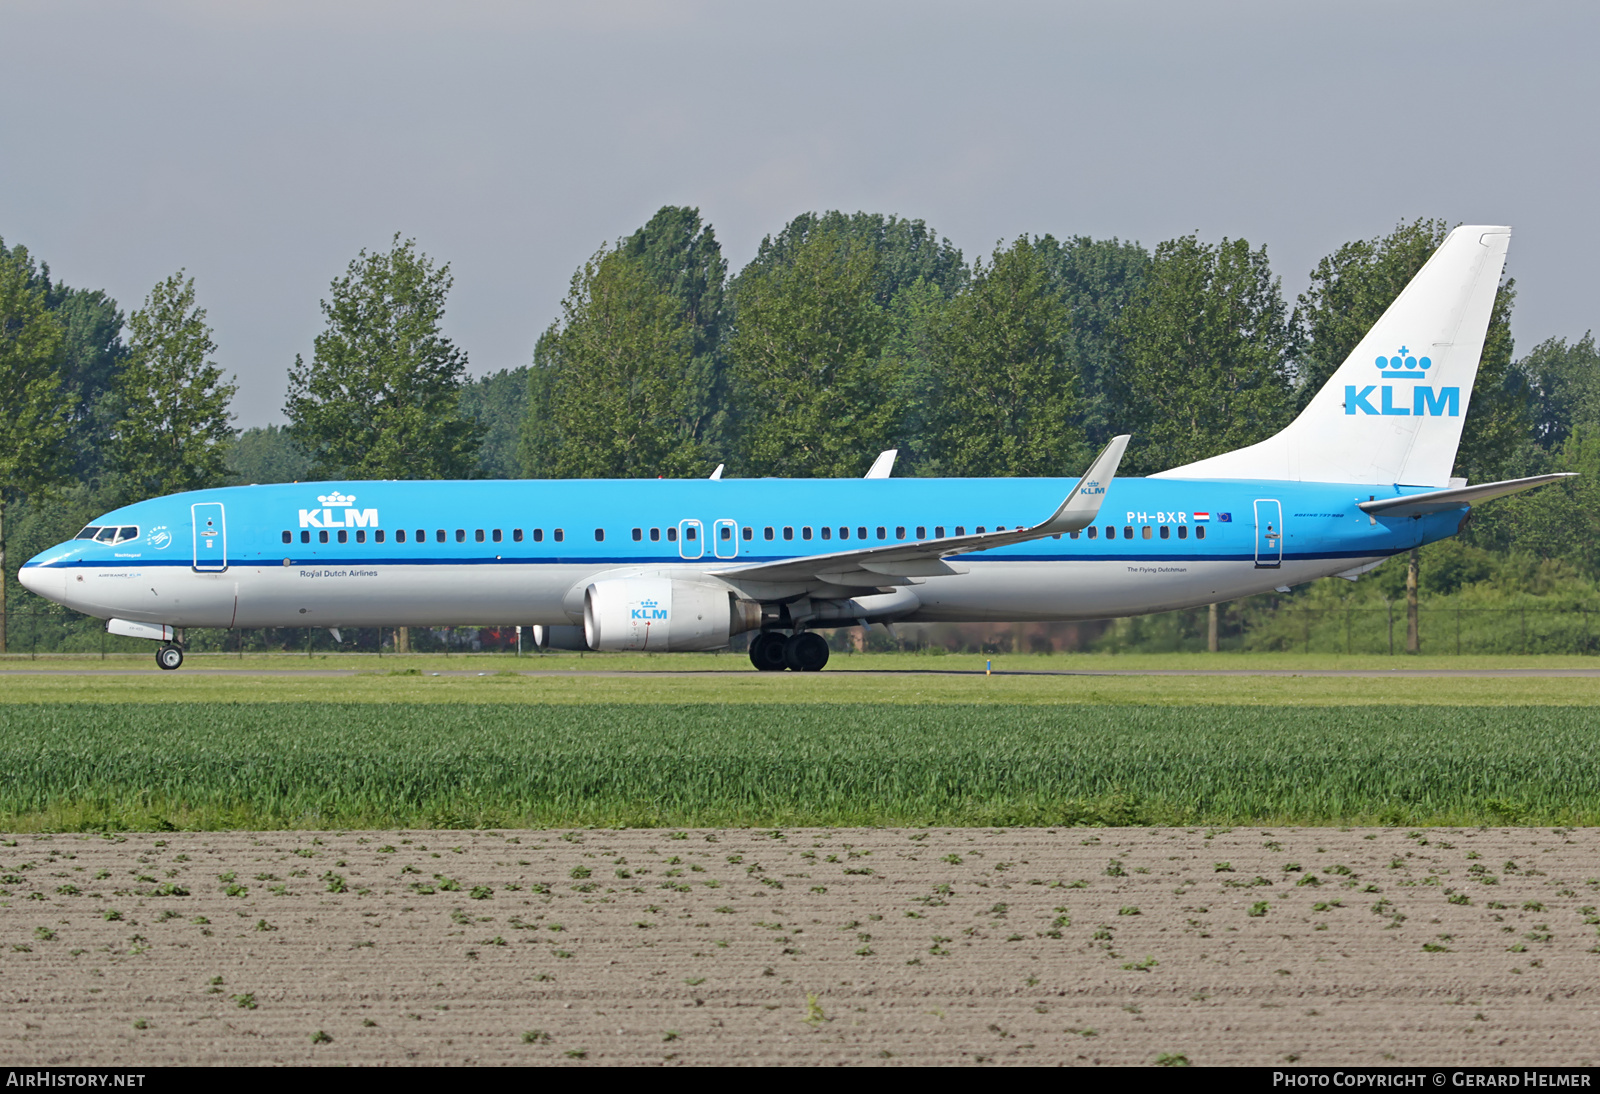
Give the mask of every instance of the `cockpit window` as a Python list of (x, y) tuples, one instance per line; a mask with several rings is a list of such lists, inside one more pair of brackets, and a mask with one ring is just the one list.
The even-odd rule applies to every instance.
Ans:
[(96, 538), (101, 529), (99, 526), (90, 525), (83, 528), (74, 538), (81, 539), (92, 540)]
[(100, 529), (99, 533), (94, 537), (96, 541), (103, 543), (115, 543), (117, 538), (118, 528), (113, 526), (108, 526)]
[(139, 528), (136, 526), (122, 526), (119, 530), (118, 536), (116, 542), (121, 543), (128, 542), (139, 538)]

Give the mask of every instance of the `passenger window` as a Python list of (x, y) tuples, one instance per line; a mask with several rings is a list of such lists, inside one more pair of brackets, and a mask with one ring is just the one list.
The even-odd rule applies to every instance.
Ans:
[(366, 533), (363, 529), (356, 532), (356, 543), (366, 543)]
[(926, 538), (926, 528), (923, 526), (917, 526), (916, 531), (916, 538), (919, 540)]
[(1089, 539), (1096, 539), (1098, 530), (1096, 526), (1089, 526), (1086, 531)]
[(996, 531), (1002, 531), (1006, 530), (1006, 526), (998, 525), (996, 527)]
[(887, 538), (886, 529), (883, 525), (876, 528), (876, 535), (878, 540), (884, 540)]
[(986, 534), (986, 526), (976, 526), (975, 531), (976, 534)]
[(935, 526), (935, 538), (945, 538), (945, 526)]
[(601, 527), (594, 530), (594, 537), (596, 542), (603, 542), (605, 537), (604, 531)]
[(793, 540), (794, 536), (794, 530), (792, 526), (785, 526), (783, 529), (783, 540)]
[(553, 540), (556, 542), (564, 542), (564, 529), (560, 528), (553, 529)]
[(651, 528), (649, 531), (649, 537), (652, 542), (659, 542), (661, 538), (661, 530), (658, 528)]
[(801, 532), (802, 539), (808, 541), (812, 539), (812, 528), (809, 526), (803, 526)]
[(850, 537), (850, 530), (848, 526), (840, 526), (838, 529), (838, 538), (842, 540), (848, 540)]
[(455, 541), (458, 543), (465, 543), (465, 529), (455, 529)]
[(1142, 539), (1149, 540), (1153, 538), (1153, 527), (1148, 525), (1142, 526)]
[(337, 538), (339, 543), (343, 544), (348, 542), (348, 530), (340, 530), (337, 534)]
[(384, 543), (386, 538), (386, 534), (384, 530), (377, 530), (374, 534), (375, 543)]
[(329, 542), (328, 532), (325, 530), (318, 532), (318, 542), (325, 544)]
[(498, 543), (503, 541), (503, 532), (499, 529), (494, 529), (492, 532), (492, 541)]
[(287, 544), (292, 542), (293, 537), (291, 531), (285, 530), (282, 534), (282, 542)]
[(1206, 539), (1206, 528), (1203, 526), (1198, 526), (1195, 530), (1195, 537), (1200, 540)]
[(858, 526), (856, 530), (857, 536), (858, 539), (865, 540), (868, 538), (868, 529), (863, 526)]
[(720, 538), (725, 541), (731, 540), (732, 536), (732, 528), (725, 524), (720, 526)]
[(966, 534), (964, 526), (956, 526), (954, 532), (955, 536), (963, 536)]
[(485, 534), (483, 529), (475, 529), (475, 541), (481, 543), (485, 541)]
[(1105, 526), (1105, 538), (1110, 539), (1114, 539), (1116, 536), (1116, 528), (1113, 526)]
[(1123, 539), (1132, 539), (1134, 534), (1132, 526), (1123, 526)]
[(906, 537), (906, 530), (904, 526), (897, 526), (895, 530), (895, 538), (898, 540), (904, 540)]
[(668, 542), (676, 542), (678, 538), (678, 530), (674, 527), (669, 527), (666, 533)]
[(751, 541), (753, 538), (753, 527), (749, 526), (744, 526), (742, 529), (742, 538), (746, 541)]
[(1188, 530), (1187, 526), (1179, 525), (1177, 534), (1179, 539), (1186, 539), (1187, 537)]
[(1169, 539), (1171, 534), (1171, 527), (1163, 524), (1160, 528), (1160, 538), (1164, 539)]
[(832, 536), (832, 528), (828, 526), (822, 526), (819, 530), (820, 537), (824, 540), (829, 540)]
[(522, 529), (518, 528), (513, 530), (513, 542), (523, 542), (524, 538), (524, 534)]
[(436, 542), (441, 543), (445, 543), (447, 540), (447, 532), (443, 529), (436, 529)]
[(310, 542), (310, 535), (309, 531), (301, 531), (300, 536), (300, 542), (305, 544)]
[[(1075, 531), (1070, 533), (1069, 534), (1069, 539), (1076, 540), (1080, 538), (1080, 532)], [(1092, 534), (1092, 528), (1091, 531)]]
[(631, 534), (633, 541), (638, 542), (642, 541), (643, 537), (643, 533), (641, 528), (636, 527), (632, 529)]
[(544, 532), (542, 528), (534, 528), (532, 536), (533, 542), (538, 543), (542, 542), (544, 537)]

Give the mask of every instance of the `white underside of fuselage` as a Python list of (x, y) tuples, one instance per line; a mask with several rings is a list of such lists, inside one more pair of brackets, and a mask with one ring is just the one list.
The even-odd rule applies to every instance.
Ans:
[[(582, 622), (582, 592), (589, 582), (605, 575), (640, 572), (640, 568), (587, 564), (468, 564), (325, 566), (235, 565), (221, 573), (197, 573), (182, 567), (72, 567), (28, 573), (30, 588), (90, 616), (181, 627), (233, 628), (572, 624)], [(1384, 557), (1287, 560), (1277, 567), (1259, 567), (1251, 560), (1158, 561), (1114, 560), (1029, 561), (963, 560), (969, 573), (925, 579), (910, 589), (921, 606), (869, 621), (956, 622), (1072, 621), (1148, 614), (1230, 600), (1351, 570)], [(702, 575), (716, 570), (703, 564), (649, 567), (651, 574)], [(737, 572), (717, 575), (738, 588)]]

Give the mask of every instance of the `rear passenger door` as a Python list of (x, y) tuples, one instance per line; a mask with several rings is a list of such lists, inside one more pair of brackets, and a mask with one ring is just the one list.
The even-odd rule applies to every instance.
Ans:
[(221, 572), (227, 569), (227, 541), (223, 503), (196, 503), (191, 506), (193, 530), (193, 569), (198, 572)]

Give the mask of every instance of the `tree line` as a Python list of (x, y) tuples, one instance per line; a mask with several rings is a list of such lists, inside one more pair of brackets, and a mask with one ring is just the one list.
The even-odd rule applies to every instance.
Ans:
[[(1280, 429), (1303, 407), (1445, 237), (1446, 221), (1420, 218), (1342, 246), (1316, 264), (1306, 291), (1288, 302), (1263, 246), (1186, 236), (1146, 247), (1116, 238), (1022, 236), (972, 260), (922, 221), (881, 214), (804, 213), (764, 240), (746, 267), (731, 274), (714, 231), (692, 207), (665, 207), (638, 230), (598, 249), (574, 274), (556, 320), (538, 338), (530, 364), (470, 380), (466, 353), (441, 333), (451, 274), (405, 238), (352, 261), (321, 302), (325, 328), (290, 368), (284, 427), (234, 430), (232, 396), (193, 280), (180, 271), (160, 282), (128, 317), (104, 292), (64, 286), (22, 246), (0, 247), (0, 564), (11, 582), (17, 559), (5, 557), (8, 522), (28, 552), (63, 538), (96, 513), (139, 498), (214, 485), (327, 478), (694, 477), (725, 463), (729, 476), (856, 477), (883, 448), (901, 449), (896, 475), (1074, 475), (1113, 433), (1133, 433), (1124, 473), (1143, 475), (1255, 442)], [(1592, 337), (1548, 340), (1517, 360), (1509, 331), (1516, 286), (1504, 279), (1498, 293), (1455, 472), (1476, 482), (1561, 468), (1589, 472), (1582, 480), (1489, 507), (1468, 535), (1481, 550), (1534, 552), (1600, 578), (1595, 472), (1600, 472), (1600, 361)]]

